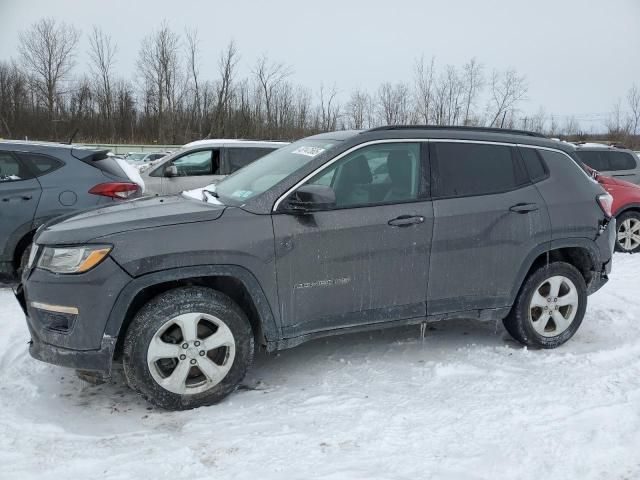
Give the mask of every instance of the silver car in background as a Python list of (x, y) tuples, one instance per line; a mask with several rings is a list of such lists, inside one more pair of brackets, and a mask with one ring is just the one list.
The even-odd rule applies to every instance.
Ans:
[(217, 182), (225, 176), (230, 174), (263, 156), (287, 144), (287, 142), (216, 139), (217, 140), (200, 140), (185, 145), (180, 149), (162, 159), (141, 174), (144, 181), (147, 195), (167, 195), (202, 187)]
[(640, 185), (640, 160), (635, 152), (629, 149), (595, 143), (584, 143), (576, 145), (576, 152), (582, 161), (590, 167), (606, 176), (612, 177)]

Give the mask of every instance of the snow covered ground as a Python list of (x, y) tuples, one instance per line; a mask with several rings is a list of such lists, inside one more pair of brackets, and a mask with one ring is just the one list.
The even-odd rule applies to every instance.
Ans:
[(175, 414), (152, 409), (120, 382), (94, 387), (77, 380), (70, 371), (34, 361), (27, 354), (28, 335), (19, 308), (8, 289), (0, 291), (0, 479), (154, 478), (159, 479), (246, 478), (257, 479), (499, 479), (634, 479), (640, 476), (640, 256), (616, 255), (611, 282), (590, 299), (587, 316), (575, 339), (555, 351), (527, 351), (510, 340), (501, 325), (461, 321), (433, 324), (422, 342), (418, 327), (394, 329), (372, 334), (358, 334), (316, 341), (273, 356), (259, 355), (242, 389), (217, 406)]

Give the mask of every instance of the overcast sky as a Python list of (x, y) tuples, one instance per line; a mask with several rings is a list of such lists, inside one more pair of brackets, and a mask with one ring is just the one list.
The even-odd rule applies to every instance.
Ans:
[(623, 97), (634, 82), (640, 85), (640, 0), (422, 0), (368, 1), (326, 0), (311, 2), (296, 0), (245, 1), (153, 0), (0, 0), (0, 61), (17, 56), (18, 33), (40, 17), (49, 16), (74, 24), (83, 34), (77, 69), (86, 68), (87, 34), (95, 23), (114, 37), (119, 47), (117, 69), (123, 76), (134, 76), (140, 40), (165, 20), (179, 33), (186, 27), (198, 29), (201, 39), (203, 76), (213, 78), (220, 50), (232, 39), (236, 41), (241, 57), (241, 74), (248, 73), (257, 57), (266, 52), (269, 58), (289, 64), (294, 72), (293, 81), (317, 90), (321, 84), (336, 85), (345, 97), (354, 86), (374, 91), (382, 81), (412, 81), (414, 60), (422, 55), (435, 58), (439, 65), (461, 65), (474, 56), (484, 65), (486, 72), (513, 67), (526, 76), (529, 88), (528, 99), (520, 108), (533, 113), (542, 105), (548, 113), (564, 116), (575, 115), (585, 128), (600, 124), (616, 100)]

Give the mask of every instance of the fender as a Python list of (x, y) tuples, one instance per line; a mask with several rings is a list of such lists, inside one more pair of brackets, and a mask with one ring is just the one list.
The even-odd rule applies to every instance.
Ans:
[(529, 252), (521, 266), (517, 277), (509, 297), (510, 305), (513, 305), (527, 274), (531, 268), (534, 262), (541, 254), (563, 248), (582, 248), (586, 249), (590, 256), (594, 266), (600, 265), (600, 255), (594, 241), (588, 238), (578, 237), (555, 239), (539, 245)]
[(249, 293), (257, 309), (265, 339), (268, 345), (272, 344), (281, 338), (281, 333), (276, 323), (271, 307), (263, 290), (256, 278), (250, 271), (243, 267), (235, 265), (204, 265), (200, 266), (180, 267), (151, 273), (135, 278), (124, 287), (118, 296), (110, 313), (105, 328), (105, 336), (118, 338), (128, 309), (136, 295), (146, 288), (161, 283), (198, 277), (217, 276), (226, 276), (238, 279), (245, 287)]

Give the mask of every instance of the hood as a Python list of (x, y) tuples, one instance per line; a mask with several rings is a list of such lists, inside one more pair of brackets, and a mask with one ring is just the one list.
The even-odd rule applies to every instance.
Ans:
[(39, 229), (35, 241), (40, 244), (78, 244), (109, 235), (133, 230), (188, 223), (216, 220), (221, 216), (226, 206), (191, 200), (178, 196), (146, 198), (112, 205), (58, 218)]

